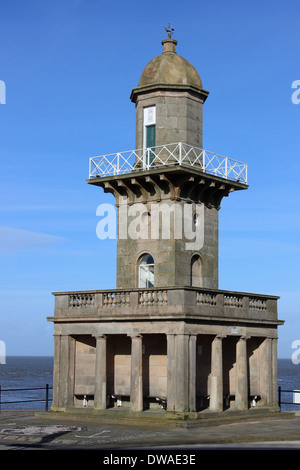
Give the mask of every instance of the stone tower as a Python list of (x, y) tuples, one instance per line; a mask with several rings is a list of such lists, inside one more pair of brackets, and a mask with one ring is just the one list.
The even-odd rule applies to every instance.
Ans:
[(199, 417), (202, 411), (222, 412), (228, 408), (245, 412), (254, 404), (260, 409), (277, 410), (277, 327), (283, 323), (277, 316), (277, 296), (219, 290), (218, 285), (218, 215), (222, 199), (234, 191), (247, 189), (247, 167), (244, 163), (206, 151), (202, 147), (202, 107), (208, 95), (195, 68), (175, 52), (177, 43), (170, 36), (162, 42), (163, 52), (146, 65), (136, 88), (131, 91), (131, 99), (136, 108), (136, 150), (91, 158), (88, 183), (114, 195), (118, 212), (117, 267), (117, 289), (73, 292), (55, 292), (55, 315), (48, 320), (54, 323), (55, 350), (52, 410), (75, 411), (87, 405), (85, 410), (97, 413), (112, 407), (128, 407), (136, 413), (161, 404), (165, 418), (172, 413), (191, 412), (190, 417)]
[[(176, 52), (177, 40), (169, 38), (162, 41), (163, 49), (162, 53), (150, 61), (143, 71), (137, 87), (132, 90), (130, 98), (136, 107), (136, 146), (133, 172), (117, 174), (89, 179), (90, 184), (97, 185), (114, 194), (118, 208), (118, 224), (119, 230), (117, 254), (117, 288), (188, 286), (218, 288), (218, 212), (222, 198), (235, 190), (245, 189), (247, 185), (237, 179), (225, 181), (222, 172), (221, 157), (202, 152), (202, 108), (209, 92), (203, 89), (199, 74), (193, 66)], [(212, 171), (205, 171), (212, 161)]]

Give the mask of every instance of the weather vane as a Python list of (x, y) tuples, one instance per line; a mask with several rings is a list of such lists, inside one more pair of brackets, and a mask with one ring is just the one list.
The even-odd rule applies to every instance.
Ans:
[(174, 30), (175, 32), (175, 29), (171, 27), (170, 22), (169, 24), (166, 28), (165, 26), (165, 32), (169, 33), (168, 34), (168, 38), (171, 39), (171, 37)]

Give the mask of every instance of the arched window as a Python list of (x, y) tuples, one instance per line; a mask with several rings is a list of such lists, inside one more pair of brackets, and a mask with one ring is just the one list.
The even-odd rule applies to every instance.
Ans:
[(201, 259), (199, 255), (194, 255), (191, 259), (190, 283), (192, 287), (201, 287)]
[(139, 266), (139, 282), (138, 286), (141, 287), (154, 287), (154, 262), (153, 258), (150, 254), (146, 254), (140, 259)]

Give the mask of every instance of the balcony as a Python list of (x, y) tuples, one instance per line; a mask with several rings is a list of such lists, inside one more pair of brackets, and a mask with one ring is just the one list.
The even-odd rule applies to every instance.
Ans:
[(90, 158), (89, 165), (89, 179), (99, 178), (112, 176), (123, 175), (137, 171), (146, 171), (166, 167), (170, 167), (175, 165), (197, 170), (206, 174), (247, 185), (247, 165), (234, 159), (222, 156), (215, 153), (179, 142), (167, 145), (115, 153)]
[(55, 309), (54, 316), (47, 319), (56, 322), (96, 321), (103, 322), (111, 321), (166, 320), (194, 320), (231, 322), (236, 321), (247, 323), (263, 323), (277, 325), (282, 323), (277, 317), (277, 303), (278, 297), (264, 295), (212, 289), (188, 287), (170, 287), (166, 288), (150, 288), (125, 290), (121, 289), (72, 292), (59, 292), (53, 293), (55, 297)]

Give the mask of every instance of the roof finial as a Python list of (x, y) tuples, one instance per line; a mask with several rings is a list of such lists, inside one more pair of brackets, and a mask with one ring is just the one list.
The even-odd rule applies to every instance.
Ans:
[(169, 21), (169, 25), (166, 27), (165, 28), (165, 32), (169, 33), (168, 34), (168, 39), (171, 39), (173, 31), (175, 31), (175, 29), (171, 27), (170, 23)]

